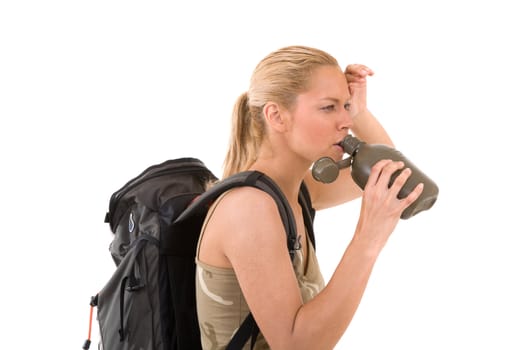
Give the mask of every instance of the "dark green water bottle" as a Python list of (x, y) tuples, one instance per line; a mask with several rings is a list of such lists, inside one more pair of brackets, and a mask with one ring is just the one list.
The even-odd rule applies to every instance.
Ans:
[(312, 168), (312, 176), (318, 181), (325, 183), (330, 183), (336, 180), (339, 174), (340, 169), (351, 167), (351, 175), (353, 179), (360, 188), (364, 189), (372, 168), (379, 160), (386, 159), (404, 162), (404, 168), (395, 172), (391, 177), (389, 185), (390, 186), (403, 169), (409, 167), (412, 172), (404, 185), (399, 191), (398, 198), (405, 198), (419, 183), (423, 183), (424, 187), (423, 191), (416, 201), (404, 210), (401, 216), (402, 219), (407, 219), (422, 211), (430, 209), (436, 202), (439, 190), (437, 185), (399, 151), (389, 146), (378, 144), (368, 144), (351, 135), (347, 135), (341, 144), (345, 152), (349, 154), (349, 157), (338, 162), (329, 157), (324, 157), (315, 162)]

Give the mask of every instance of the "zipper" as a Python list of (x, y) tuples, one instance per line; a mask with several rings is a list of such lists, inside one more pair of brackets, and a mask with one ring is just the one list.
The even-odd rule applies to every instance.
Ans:
[[(196, 172), (200, 172), (204, 177), (215, 178), (212, 172), (202, 163), (191, 163), (193, 159), (191, 158), (186, 158), (182, 159), (178, 159), (174, 161), (170, 161), (149, 167), (139, 175), (129, 181), (111, 196), (108, 214), (107, 222), (110, 223), (113, 217), (116, 208), (120, 199), (130, 191), (134, 189), (138, 186), (152, 179), (169, 175)], [(154, 170), (156, 168), (160, 168), (167, 165), (168, 162), (174, 162), (168, 168), (164, 169)]]

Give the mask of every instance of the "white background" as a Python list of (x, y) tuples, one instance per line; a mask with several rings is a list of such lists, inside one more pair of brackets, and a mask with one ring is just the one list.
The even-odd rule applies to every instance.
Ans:
[[(115, 269), (107, 249), (112, 235), (103, 220), (110, 194), (147, 166), (173, 157), (194, 156), (203, 160), (219, 175), (228, 139), (231, 107), (239, 94), (246, 90), (253, 67), (269, 52), (286, 45), (305, 44), (331, 52), (341, 64), (364, 63), (377, 72), (369, 81), (369, 107), (388, 129), (398, 148), (440, 185), (440, 197), (432, 209), (400, 223), (376, 265), (360, 308), (337, 349), (525, 349), (525, 307), (523, 225), (522, 125), (525, 116), (524, 99), (523, 11), (518, 9), (518, 1), (304, 1), (172, 1), (5, 1), (0, 4), (0, 90), (1, 214), (2, 252), (0, 256), (2, 349), (81, 349), (88, 331), (89, 301)], [(352, 235), (359, 208), (359, 201), (318, 214), (316, 225), (319, 257), (327, 281)], [(94, 324), (94, 343), (98, 338), (98, 330)]]

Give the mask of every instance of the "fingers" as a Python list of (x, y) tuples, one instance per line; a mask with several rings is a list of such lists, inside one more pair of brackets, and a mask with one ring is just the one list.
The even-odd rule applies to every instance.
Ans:
[(419, 196), (420, 196), (424, 189), (424, 185), (423, 183), (419, 183), (414, 189), (407, 197), (402, 200), (403, 201), (405, 206), (407, 207), (411, 205), (412, 203), (416, 201)]
[(405, 184), (412, 173), (412, 170), (409, 168), (404, 168), (401, 172), (395, 179), (390, 187), (393, 192), (396, 193), (397, 198), (399, 198), (402, 203), (406, 208), (415, 201), (423, 191), (423, 183), (420, 183), (417, 185), (415, 187), (409, 195), (403, 198), (398, 197), (402, 188)]
[(374, 73), (371, 69), (364, 65), (360, 64), (351, 64), (346, 67), (344, 74), (349, 84), (350, 83), (361, 82), (366, 81), (367, 76), (371, 76), (375, 74)]
[[(366, 185), (365, 190), (376, 192), (376, 194), (384, 193), (375, 198), (383, 198), (393, 204), (397, 202), (396, 206), (402, 211), (416, 201), (423, 191), (424, 187), (422, 183), (418, 184), (405, 198), (399, 198), (399, 193), (412, 173), (410, 168), (404, 168), (404, 163), (401, 161), (393, 161), (388, 159), (384, 159), (377, 162), (372, 168)], [(399, 173), (391, 183), (392, 176), (397, 172)]]
[[(389, 187), (389, 183), (390, 179), (395, 171), (402, 169), (404, 166), (403, 162), (399, 161), (395, 162), (389, 159), (384, 159), (379, 161), (372, 167), (367, 184), (371, 186), (376, 185), (381, 186), (385, 188)], [(404, 179), (408, 178), (408, 176)]]

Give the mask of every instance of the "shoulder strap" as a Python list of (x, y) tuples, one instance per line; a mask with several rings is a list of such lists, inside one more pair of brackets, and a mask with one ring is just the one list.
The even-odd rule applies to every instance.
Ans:
[(300, 188), (299, 199), (301, 206), (305, 223), (309, 237), (315, 249), (316, 245), (313, 224), (316, 212), (312, 205), (311, 198), (307, 186), (303, 181)]

